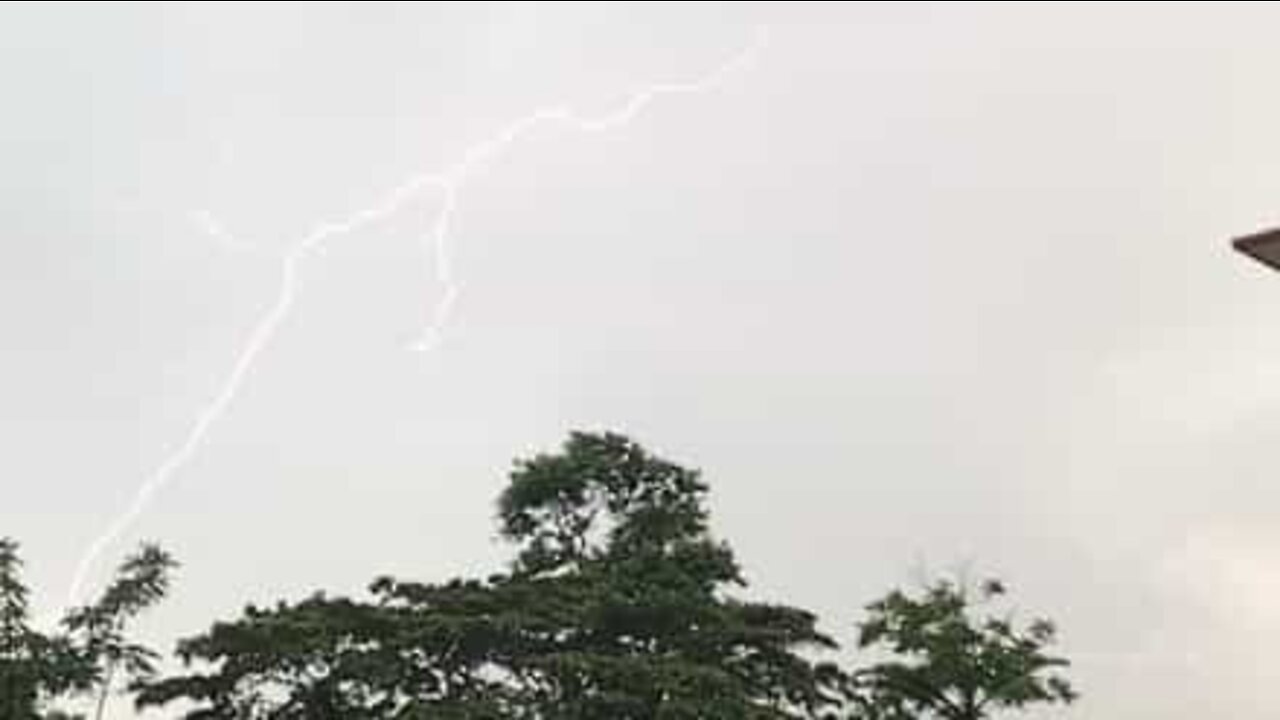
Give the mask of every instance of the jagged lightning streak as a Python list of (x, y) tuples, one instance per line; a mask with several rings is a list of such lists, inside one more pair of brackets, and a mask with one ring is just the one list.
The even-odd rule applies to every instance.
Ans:
[[(393, 214), (415, 195), (434, 189), (442, 194), (440, 210), (424, 240), (425, 257), (434, 264), (436, 278), (443, 289), (439, 300), (433, 304), (424, 328), (411, 348), (426, 352), (436, 347), (459, 293), (449, 252), (449, 232), (463, 186), (483, 164), (509, 148), (513, 143), (539, 126), (557, 124), (588, 133), (603, 132), (629, 123), (650, 103), (661, 96), (705, 93), (722, 82), (725, 78), (752, 62), (768, 43), (768, 29), (761, 26), (752, 42), (722, 65), (695, 81), (653, 84), (632, 93), (620, 109), (598, 117), (583, 117), (564, 105), (541, 109), (508, 125), (504, 130), (470, 148), (456, 164), (442, 171), (415, 175), (382, 196), (381, 200), (342, 219), (319, 223), (279, 258), (280, 278), (275, 301), (257, 321), (217, 393), (198, 415), (180, 444), (170, 452), (138, 488), (128, 506), (85, 550), (75, 570), (67, 595), (65, 611), (81, 602), (86, 580), (103, 552), (139, 519), (156, 495), (199, 450), (209, 432), (232, 403), (263, 349), (269, 344), (295, 304), (299, 265), (331, 240)], [(196, 218), (213, 240), (229, 248), (242, 249), (247, 246), (225, 231), (208, 213), (197, 213)]]

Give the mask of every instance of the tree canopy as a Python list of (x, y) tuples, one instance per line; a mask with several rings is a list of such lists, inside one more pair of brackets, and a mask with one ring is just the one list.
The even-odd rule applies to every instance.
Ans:
[(816, 617), (795, 607), (747, 602), (729, 596), (727, 588), (744, 583), (730, 548), (709, 535), (705, 502), (707, 488), (695, 472), (652, 456), (625, 436), (573, 434), (561, 452), (518, 462), (498, 503), (499, 530), (517, 549), (509, 568), (483, 579), (459, 579), (437, 584), (379, 578), (366, 601), (317, 595), (298, 603), (247, 609), (243, 617), (180, 644), (182, 659), (202, 662), (211, 668), (145, 685), (138, 699), (144, 707), (181, 698), (201, 703), (188, 717), (314, 717), (316, 712), (351, 718), (784, 718), (806, 718), (838, 701), (825, 679), (836, 669), (809, 661), (803, 650), (834, 647), (833, 641), (815, 629)]
[(160, 677), (157, 652), (128, 638), (131, 621), (166, 596), (175, 562), (161, 547), (145, 543), (119, 566), (111, 582), (93, 603), (68, 611), (55, 631), (41, 632), (32, 626), (17, 542), (0, 538), (0, 720), (85, 720), (55, 706), (70, 698), (90, 699), (98, 720), (119, 680), (140, 709), (179, 705), (188, 720), (427, 720), (985, 720), (1000, 712), (1074, 701), (1077, 693), (1065, 676), (1067, 661), (1048, 652), (1057, 632), (1046, 618), (1023, 623), (994, 609), (1006, 588), (994, 579), (977, 585), (942, 579), (910, 593), (895, 589), (866, 607), (855, 645), (875, 662), (852, 667), (834, 662), (837, 642), (819, 629), (816, 615), (796, 606), (743, 599), (746, 580), (730, 546), (710, 532), (706, 485), (698, 472), (655, 456), (627, 437), (613, 433), (573, 433), (558, 451), (516, 461), (497, 503), (497, 529), (513, 550), (509, 563), (486, 576), (427, 582), (381, 576), (357, 599), (318, 593), (298, 601), (246, 607), (241, 616), (177, 643), (183, 671)]
[[(747, 585), (731, 548), (709, 532), (706, 485), (697, 472), (655, 456), (618, 433), (573, 433), (558, 452), (517, 461), (496, 506), (499, 532), (514, 548), (509, 565), (487, 576), (426, 582), (384, 577), (372, 581), (367, 597), (354, 599), (318, 593), (300, 601), (246, 608), (242, 616), (178, 643), (184, 673), (134, 682), (139, 708), (185, 701), (187, 719), (386, 718), (400, 719), (657, 720), (979, 720), (993, 711), (1043, 702), (1071, 701), (1075, 692), (1055, 671), (1066, 662), (1042, 653), (1054, 634), (1047, 621), (1019, 631), (1008, 618), (972, 619), (970, 595), (958, 585), (940, 583), (918, 598), (896, 591), (868, 607), (870, 616), (860, 627), (859, 646), (880, 649), (885, 659), (864, 669), (845, 669), (828, 660), (837, 643), (818, 629), (816, 615), (798, 607), (745, 600), (734, 593)], [(1004, 591), (992, 582), (979, 594), (984, 600)]]
[(855, 696), (862, 714), (868, 720), (909, 720), (913, 718), (938, 718), (942, 720), (982, 720), (998, 710), (1023, 707), (1035, 703), (1071, 703), (1077, 694), (1059, 670), (1069, 665), (1068, 660), (1046, 653), (1055, 636), (1055, 627), (1048, 619), (1036, 619), (1020, 629), (1011, 617), (992, 614), (977, 616), (974, 611), (1006, 593), (1003, 583), (990, 579), (974, 589), (951, 581), (936, 582), (915, 597), (896, 590), (868, 606), (869, 618), (859, 626), (858, 646), (885, 649), (891, 657), (855, 673), (854, 680), (859, 692)]

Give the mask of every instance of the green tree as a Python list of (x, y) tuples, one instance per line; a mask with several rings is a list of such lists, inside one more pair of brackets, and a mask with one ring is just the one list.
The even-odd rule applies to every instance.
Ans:
[(539, 716), (574, 718), (764, 718), (805, 717), (831, 703), (823, 681), (834, 674), (833, 668), (813, 664), (795, 650), (834, 647), (834, 642), (816, 631), (814, 615), (792, 607), (743, 602), (726, 595), (727, 588), (746, 585), (730, 547), (710, 536), (705, 498), (708, 489), (696, 472), (655, 457), (621, 435), (574, 434), (559, 454), (543, 455), (519, 464), (498, 504), (502, 534), (520, 547), (513, 571), (516, 582), (555, 588), (543, 612), (556, 630), (555, 641), (527, 656), (543, 685)]
[(41, 717), (40, 711), (49, 700), (70, 691), (87, 689), (93, 681), (92, 666), (83, 652), (71, 644), (66, 637), (45, 635), (32, 628), (29, 621), (28, 589), (21, 578), (21, 561), (18, 544), (10, 538), (0, 538), (0, 720), (32, 720)]
[(6, 538), (0, 540), (0, 720), (17, 720), (35, 717), (39, 688), (39, 670), (32, 646), (34, 635), (28, 625), (28, 591), (21, 579), (21, 563), (16, 542)]
[(518, 462), (498, 503), (499, 530), (517, 549), (508, 570), (483, 579), (461, 579), (435, 584), (380, 578), (372, 584), (370, 601), (318, 596), (268, 609), (249, 607), (241, 618), (179, 643), (179, 657), (203, 670), (140, 685), (139, 706), (148, 707), (182, 699), (196, 703), (188, 718), (525, 718), (542, 720), (757, 719), (813, 718), (836, 707), (840, 673), (834, 666), (812, 662), (805, 651), (834, 648), (834, 641), (815, 630), (815, 616), (794, 607), (749, 602), (730, 596), (729, 589), (746, 585), (729, 546), (711, 537), (705, 503), (707, 488), (695, 472), (651, 455), (634, 442), (617, 434), (573, 433), (560, 452)]
[(1068, 660), (1047, 654), (1047, 648), (1055, 639), (1055, 628), (1049, 620), (1037, 619), (1020, 629), (1010, 617), (990, 613), (978, 614), (976, 610), (1005, 594), (1004, 585), (992, 579), (974, 590), (952, 581), (935, 582), (916, 598), (897, 590), (868, 606), (869, 618), (860, 625), (859, 646), (888, 652), (890, 658), (852, 674), (859, 720), (980, 720), (999, 710), (1023, 708), (1033, 704), (1071, 703), (1077, 694), (1059, 670), (1068, 666)]
[(1055, 629), (1042, 619), (1023, 627), (992, 613), (989, 604), (1005, 592), (997, 581), (972, 589), (950, 582), (935, 583), (917, 597), (896, 591), (869, 606), (870, 617), (859, 626), (859, 647), (875, 653), (879, 662), (847, 671), (814, 658), (836, 644), (817, 630), (814, 615), (796, 607), (746, 601), (733, 594), (746, 583), (730, 547), (710, 534), (705, 485), (696, 472), (654, 456), (621, 435), (573, 433), (560, 451), (518, 461), (497, 503), (499, 532), (515, 549), (509, 566), (489, 577), (429, 583), (379, 577), (362, 600), (316, 594), (301, 601), (246, 609), (241, 617), (179, 642), (177, 653), (188, 669), (180, 675), (134, 682), (139, 708), (187, 701), (191, 720), (340, 718), (418, 720), (982, 720), (994, 712), (1041, 703), (1070, 702), (1076, 694), (1059, 672), (1067, 661), (1047, 654)]
[[(47, 707), (52, 701), (97, 690), (104, 699), (117, 665), (123, 664), (128, 673), (138, 678), (150, 670), (155, 653), (124, 638), (126, 621), (163, 597), (168, 584), (168, 573), (174, 562), (156, 546), (144, 545), (140, 552), (126, 560), (97, 604), (71, 612), (62, 622), (62, 632), (42, 633), (29, 625), (28, 589), (21, 579), (21, 562), (16, 541), (0, 538), (0, 720), (31, 720), (75, 717)], [(100, 700), (98, 714), (103, 713)]]
[(131, 641), (124, 634), (129, 622), (162, 599), (168, 592), (171, 572), (177, 564), (168, 553), (155, 544), (143, 544), (136, 553), (126, 558), (117, 571), (113, 580), (96, 603), (72, 611), (63, 622), (69, 634), (79, 640), (84, 653), (93, 664), (97, 697), (95, 717), (101, 718), (118, 672), (122, 670), (131, 681), (136, 682), (153, 676), (158, 653), (145, 646)]

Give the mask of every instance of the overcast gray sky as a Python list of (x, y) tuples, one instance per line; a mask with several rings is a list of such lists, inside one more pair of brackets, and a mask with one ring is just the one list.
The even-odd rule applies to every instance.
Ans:
[[(565, 104), (587, 117), (611, 114), (653, 83), (695, 82), (746, 50), (749, 60), (698, 93), (658, 95), (628, 122), (595, 134), (547, 123), (520, 135), (461, 182), (448, 240), (458, 297), (433, 353), (407, 351), (447, 289), (422, 245), (446, 198), (432, 187), (297, 263), (293, 301), (200, 441), (94, 567), (91, 586), (140, 538), (160, 539), (185, 563), (171, 600), (148, 619), (144, 634), (165, 646), (243, 605), (320, 588), (353, 592), (384, 571), (427, 579), (486, 572), (507, 556), (493, 536), (492, 504), (512, 457), (554, 447), (569, 428), (615, 428), (707, 473), (719, 533), (735, 545), (759, 593), (816, 609), (843, 636), (866, 601), (921, 572), (963, 567), (1006, 578), (1022, 607), (1057, 617), (1086, 699), (1053, 717), (1182, 720), (1276, 718), (1280, 672), (1269, 652), (1280, 639), (1280, 495), (1274, 481), (1280, 414), (1280, 277), (1229, 252), (1227, 238), (1280, 222), (1280, 7), (1237, 4), (907, 5), (437, 5), (337, 4), (6, 6), (0, 12), (0, 204), (6, 241), (0, 279), (4, 331), (0, 530), (23, 541), (38, 605), (58, 606), (83, 555), (190, 437), (281, 292), (281, 259), (317, 222), (350, 217), (416, 173), (444, 170), (536, 109)], [(208, 212), (227, 235), (210, 237), (197, 215)]]

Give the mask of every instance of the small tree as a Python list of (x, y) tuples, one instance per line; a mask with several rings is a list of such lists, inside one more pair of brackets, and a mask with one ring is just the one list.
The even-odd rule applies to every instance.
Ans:
[(163, 597), (168, 585), (168, 573), (175, 563), (159, 548), (148, 544), (121, 566), (114, 581), (96, 604), (71, 612), (63, 621), (64, 632), (45, 634), (31, 627), (29, 620), (28, 589), (21, 579), (21, 562), (16, 541), (0, 538), (0, 720), (32, 720), (76, 717), (45, 707), (63, 696), (99, 690), (99, 717), (116, 668), (121, 665), (134, 678), (150, 672), (155, 653), (140, 645), (128, 642), (123, 633), (128, 620)]
[(1057, 670), (1070, 665), (1067, 660), (1047, 654), (1046, 649), (1055, 639), (1055, 627), (1049, 620), (1038, 619), (1019, 629), (1012, 618), (988, 613), (978, 617), (974, 610), (1005, 594), (1004, 585), (992, 579), (973, 589), (946, 580), (932, 584), (917, 598), (896, 590), (868, 607), (870, 618), (860, 624), (859, 647), (886, 650), (891, 658), (853, 673), (853, 688), (858, 720), (916, 720), (924, 717), (945, 720), (980, 720), (1001, 709), (1020, 709), (1035, 703), (1071, 703), (1077, 693)]
[(65, 636), (48, 636), (33, 629), (29, 624), (28, 589), (21, 579), (22, 562), (18, 553), (19, 544), (8, 538), (0, 538), (0, 720), (34, 720), (41, 717), (41, 708), (50, 700), (69, 691), (82, 691), (88, 689), (93, 681), (93, 667), (82, 649), (75, 647)]
[(0, 720), (25, 720), (35, 716), (39, 687), (39, 673), (32, 647), (33, 634), (28, 625), (28, 591), (21, 579), (21, 564), (17, 543), (8, 538), (0, 539)]
[(63, 622), (69, 633), (80, 640), (85, 653), (93, 664), (97, 698), (95, 717), (101, 718), (118, 670), (122, 670), (131, 681), (136, 682), (151, 677), (155, 671), (154, 662), (159, 655), (141, 644), (130, 642), (125, 635), (126, 625), (142, 612), (161, 600), (168, 591), (171, 571), (177, 564), (169, 554), (155, 544), (143, 544), (139, 550), (124, 561), (117, 571), (113, 581), (95, 604), (72, 611)]

